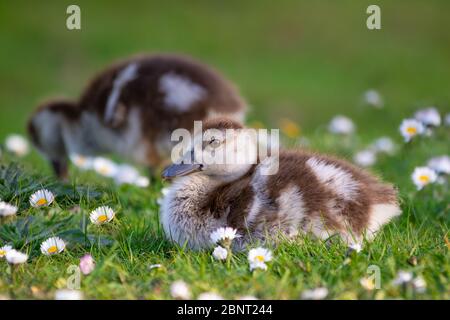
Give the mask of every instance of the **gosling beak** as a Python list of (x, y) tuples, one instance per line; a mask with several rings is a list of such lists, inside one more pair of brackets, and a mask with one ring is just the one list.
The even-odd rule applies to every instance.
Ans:
[(163, 171), (162, 175), (163, 179), (171, 179), (177, 177), (185, 176), (195, 172), (201, 171), (203, 166), (202, 164), (174, 164), (169, 166)]

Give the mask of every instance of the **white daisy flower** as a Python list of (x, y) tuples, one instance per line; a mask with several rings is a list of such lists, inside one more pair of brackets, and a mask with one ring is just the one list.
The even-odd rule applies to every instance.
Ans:
[(375, 108), (379, 109), (383, 107), (384, 105), (383, 99), (379, 92), (373, 89), (369, 89), (371, 90), (367, 90), (364, 94), (364, 99), (367, 104)]
[(1, 201), (0, 204), (0, 217), (4, 217), (11, 216), (16, 214), (18, 210), (18, 207), (9, 204), (5, 202)]
[(43, 189), (38, 191), (31, 195), (30, 200), (31, 207), (32, 206), (36, 208), (48, 206), (53, 202), (55, 198), (54, 194), (50, 191), (46, 189)]
[(203, 292), (205, 293), (201, 293), (197, 298), (197, 300), (224, 300), (224, 298), (218, 294), (213, 292)]
[(228, 255), (228, 251), (224, 248), (220, 246), (218, 246), (214, 249), (213, 254), (214, 258), (218, 260), (226, 260)]
[(260, 247), (249, 250), (248, 258), (250, 265), (250, 270), (258, 269), (267, 270), (267, 267), (266, 262), (268, 262), (272, 260), (272, 254), (270, 250)]
[(84, 170), (88, 170), (93, 169), (94, 158), (93, 160), (93, 158), (77, 154), (74, 154), (70, 155), (70, 157), (71, 162), (78, 168)]
[(415, 119), (406, 119), (402, 121), (402, 122), (399, 129), (401, 134), (404, 138), (405, 142), (409, 142), (413, 138), (418, 135), (422, 135), (425, 131), (425, 127), (422, 123)]
[(150, 184), (150, 180), (149, 178), (144, 176), (140, 176), (134, 181), (134, 185), (141, 188), (147, 188)]
[(5, 256), (8, 263), (11, 264), (17, 265), (18, 264), (22, 264), (28, 261), (28, 255), (19, 251), (15, 250), (16, 249), (12, 249), (8, 251), (7, 251)]
[(411, 282), (413, 278), (413, 274), (411, 272), (399, 271), (397, 274), (396, 278), (393, 281), (393, 285), (402, 285)]
[(349, 245), (349, 249), (356, 252), (357, 253), (361, 252), (362, 251), (362, 247), (361, 243), (353, 243)]
[(12, 246), (8, 245), (4, 245), (6, 246), (0, 247), (0, 258), (4, 258), (6, 256), (7, 252), (13, 249)]
[(415, 291), (419, 293), (421, 293), (425, 292), (427, 285), (423, 277), (419, 276), (412, 280), (412, 284)]
[(88, 275), (94, 271), (96, 265), (95, 261), (91, 255), (89, 254), (85, 254), (80, 260), (79, 266), (81, 271), (84, 275)]
[(374, 165), (376, 162), (376, 153), (373, 151), (369, 149), (361, 151), (360, 151), (355, 154), (353, 158), (353, 161), (358, 165), (364, 167), (368, 167)]
[(239, 237), (239, 235), (237, 235), (237, 230), (233, 228), (229, 227), (221, 227), (212, 232), (210, 236), (211, 240), (214, 244), (222, 241), (231, 241), (237, 237)]
[(29, 152), (29, 143), (23, 136), (14, 134), (7, 137), (5, 142), (5, 146), (7, 150), (20, 157), (27, 155)]
[(153, 264), (149, 266), (149, 268), (150, 270), (155, 269), (157, 269), (162, 268), (162, 264)]
[(172, 283), (170, 289), (171, 296), (175, 299), (188, 300), (191, 298), (191, 292), (188, 286), (184, 281), (180, 280), (179, 280)]
[(377, 139), (376, 139), (372, 145), (372, 148), (377, 152), (389, 154), (393, 154), (395, 151), (396, 146), (395, 145), (391, 138), (387, 137), (381, 137)]
[(412, 141), (410, 140), (416, 136), (425, 134), (425, 128), (423, 124), (415, 119), (404, 119), (400, 125), (400, 132), (406, 142)]
[(336, 134), (342, 134), (346, 135), (351, 134), (355, 131), (355, 126), (353, 122), (350, 118), (340, 115), (333, 117), (328, 127), (328, 129), (331, 133)]
[(64, 289), (60, 289), (55, 292), (55, 296), (54, 299), (57, 300), (83, 300), (83, 294), (80, 290)]
[(90, 217), (90, 221), (94, 224), (99, 225), (104, 224), (109, 222), (114, 218), (115, 214), (115, 213), (110, 207), (106, 206), (103, 206), (98, 208), (91, 212)]
[(40, 247), (41, 253), (48, 256), (60, 253), (65, 249), (66, 245), (64, 241), (61, 238), (57, 237), (52, 237), (42, 242)]
[(424, 125), (429, 126), (439, 126), (441, 123), (441, 117), (438, 111), (435, 107), (430, 107), (424, 109), (418, 110), (415, 114), (415, 119), (416, 119), (424, 124)]
[(139, 172), (137, 169), (130, 165), (126, 164), (123, 164), (117, 167), (117, 171), (114, 177), (115, 182), (119, 185), (126, 184), (134, 184), (136, 181), (140, 176)]
[(418, 190), (420, 190), (425, 186), (432, 183), (436, 182), (437, 178), (437, 174), (436, 173), (433, 169), (426, 167), (416, 167), (412, 175), (412, 179)]
[(118, 170), (118, 166), (112, 161), (108, 159), (100, 157), (98, 157), (94, 159), (93, 164), (94, 170), (99, 174), (103, 176), (112, 178), (117, 174)]
[(328, 295), (328, 289), (324, 287), (321, 287), (317, 288), (309, 290), (305, 290), (301, 295), (301, 299), (306, 300), (321, 300), (325, 299)]
[(428, 167), (432, 169), (438, 173), (445, 174), (450, 174), (450, 157), (446, 155), (435, 157), (434, 157), (430, 159), (427, 163)]
[(364, 277), (366, 278), (361, 278), (360, 281), (361, 286), (366, 290), (371, 291), (375, 289), (375, 283), (374, 279)]

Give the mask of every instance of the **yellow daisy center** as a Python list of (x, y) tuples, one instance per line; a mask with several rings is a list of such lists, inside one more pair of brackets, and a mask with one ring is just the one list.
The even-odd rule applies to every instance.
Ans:
[(4, 250), (0, 250), (0, 257), (2, 257), (6, 255), (6, 251)]
[(265, 259), (264, 258), (262, 255), (259, 255), (255, 257), (255, 261), (256, 260), (259, 262), (264, 262)]
[(290, 121), (285, 121), (282, 125), (282, 129), (283, 131), (288, 137), (293, 138), (294, 138), (300, 135), (300, 128), (294, 123)]
[(424, 183), (428, 183), (430, 179), (429, 176), (425, 175), (421, 175), (419, 178), (420, 181)]
[(108, 167), (104, 166), (105, 167), (101, 167), (99, 171), (103, 174), (105, 174), (105, 175), (109, 173), (110, 171)]
[(413, 135), (417, 133), (417, 128), (413, 127), (408, 127), (406, 130), (408, 134)]
[(375, 283), (374, 279), (365, 279), (364, 283), (365, 283), (366, 288), (369, 290), (373, 290), (375, 287)]
[(108, 219), (107, 215), (100, 215), (97, 219), (98, 222), (102, 223), (108, 220)]
[(58, 250), (57, 246), (54, 245), (54, 246), (49, 247), (47, 250), (48, 253), (51, 254), (56, 253)]
[(44, 198), (42, 198), (40, 199), (35, 203), (39, 206), (42, 206), (47, 204), (47, 200)]

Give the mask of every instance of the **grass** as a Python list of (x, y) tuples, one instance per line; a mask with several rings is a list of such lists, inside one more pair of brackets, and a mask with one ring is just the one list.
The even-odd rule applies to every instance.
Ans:
[[(169, 51), (186, 52), (216, 66), (237, 83), (252, 106), (248, 122), (260, 121), (270, 128), (278, 127), (281, 118), (288, 118), (298, 123), (314, 149), (348, 158), (380, 135), (389, 135), (402, 145), (397, 129), (402, 118), (409, 116), (417, 108), (433, 102), (442, 111), (449, 110), (450, 62), (447, 58), (450, 54), (448, 1), (409, 1), (407, 10), (401, 2), (381, 1), (383, 30), (374, 32), (364, 27), (367, 1), (317, 2), (291, 1), (228, 1), (226, 5), (220, 2), (142, 2), (134, 6), (80, 1), (83, 16), (81, 32), (69, 32), (64, 28), (66, 3), (29, 5), (19, 2), (0, 4), (0, 36), (4, 44), (0, 52), (0, 80), (2, 87), (0, 97), (0, 141), (11, 132), (23, 133), (27, 115), (41, 99), (54, 94), (77, 95), (93, 72), (117, 58), (140, 51)], [(449, 130), (441, 127), (433, 137), (420, 139), (407, 146), (402, 146), (395, 156), (381, 158), (371, 170), (399, 187), (404, 215), (384, 228), (374, 242), (366, 244), (362, 253), (346, 256), (347, 249), (339, 241), (326, 244), (306, 236), (273, 248), (275, 258), (268, 271), (250, 273), (245, 252), (234, 256), (230, 269), (212, 258), (210, 252), (194, 253), (167, 242), (159, 225), (157, 200), (163, 183), (157, 180), (149, 189), (139, 189), (129, 186), (115, 187), (106, 179), (72, 169), (72, 182), (66, 186), (53, 179), (45, 163), (35, 152), (23, 159), (17, 159), (3, 152), (0, 161), (0, 198), (20, 207), (18, 216), (0, 225), (0, 244), (9, 243), (30, 254), (30, 261), (15, 272), (15, 282), (11, 285), (6, 262), (0, 259), (0, 295), (21, 298), (52, 298), (55, 290), (66, 286), (72, 274), (66, 272), (84, 253), (92, 253), (98, 265), (91, 275), (82, 277), (81, 288), (87, 298), (102, 299), (170, 299), (169, 288), (173, 281), (182, 279), (190, 285), (194, 297), (205, 291), (215, 291), (230, 299), (249, 294), (262, 299), (297, 299), (305, 289), (327, 286), (330, 298), (341, 299), (403, 298), (450, 299), (450, 258), (444, 238), (448, 237), (450, 217), (448, 185), (436, 185), (417, 192), (409, 179), (414, 167), (425, 164), (431, 156), (449, 153)], [(337, 112), (351, 116), (357, 124), (358, 133), (348, 146), (326, 132), (325, 125)], [(390, 284), (400, 269), (425, 277), (428, 289), (422, 295)], [(111, 226), (100, 228), (87, 224), (87, 214), (99, 205), (110, 205), (118, 211), (117, 218)], [(39, 251), (40, 242), (51, 235), (59, 235), (69, 242), (67, 252), (51, 258), (42, 256)], [(57, 194), (56, 204), (48, 209), (30, 209), (28, 202), (29, 194), (42, 187), (47, 187)], [(361, 93), (372, 86), (382, 92), (387, 104), (383, 110), (366, 109), (360, 102)], [(361, 287), (359, 279), (366, 276), (369, 265), (379, 265), (381, 273), (381, 289), (368, 292)], [(297, 140), (284, 137), (285, 146), (294, 146)], [(162, 269), (150, 269), (150, 264), (163, 264)], [(416, 266), (409, 263), (412, 257), (418, 257)]]

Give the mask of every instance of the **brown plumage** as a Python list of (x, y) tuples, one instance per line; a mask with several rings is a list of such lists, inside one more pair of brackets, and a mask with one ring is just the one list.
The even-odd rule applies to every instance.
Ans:
[[(334, 234), (338, 234), (348, 243), (360, 243), (364, 236), (371, 240), (381, 226), (400, 213), (397, 198), (397, 193), (392, 185), (384, 183), (366, 171), (338, 158), (300, 150), (281, 150), (278, 159), (269, 157), (256, 164), (238, 164), (226, 167), (225, 172), (222, 165), (202, 165), (201, 170), (179, 178), (172, 176), (174, 183), (164, 202), (161, 212), (163, 225), (169, 237), (181, 244), (185, 242), (194, 249), (210, 246), (209, 235), (215, 228), (229, 226), (238, 229), (243, 236), (238, 244), (242, 245), (252, 238), (261, 239), (281, 233), (287, 236), (293, 236), (300, 232), (310, 232), (319, 238), (325, 239)], [(214, 119), (205, 123), (204, 129), (241, 129), (241, 124), (225, 119)], [(278, 164), (278, 169), (274, 175), (264, 175), (262, 169)], [(166, 175), (177, 171), (173, 167), (166, 170)]]
[[(28, 131), (35, 145), (51, 162), (66, 163), (68, 154), (73, 153), (88, 155), (99, 153), (118, 153), (140, 163), (153, 167), (160, 165), (170, 154), (171, 148), (170, 135), (173, 130), (180, 128), (192, 129), (194, 121), (222, 115), (242, 121), (245, 111), (245, 103), (234, 86), (213, 69), (190, 58), (184, 56), (160, 54), (161, 55), (141, 55), (113, 64), (94, 78), (76, 101), (56, 100), (45, 102), (33, 113), (28, 125)], [(114, 146), (114, 140), (122, 146)]]

